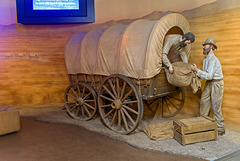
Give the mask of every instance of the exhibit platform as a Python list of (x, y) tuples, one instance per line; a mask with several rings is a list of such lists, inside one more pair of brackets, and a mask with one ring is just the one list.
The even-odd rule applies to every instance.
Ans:
[[(158, 141), (150, 140), (147, 136), (142, 130), (142, 129), (152, 122), (147, 119), (142, 121), (142, 122), (137, 130), (129, 135), (122, 135), (117, 133), (110, 130), (102, 124), (99, 117), (95, 117), (95, 118), (89, 121), (80, 121), (72, 119), (66, 112), (63, 108), (62, 110), (50, 111), (46, 111), (42, 114), (34, 112), (36, 113), (27, 114), (20, 111), (25, 116), (35, 115), (34, 118), (41, 121), (52, 123), (60, 123), (71, 124), (83, 127), (87, 129), (107, 136), (110, 138), (120, 141), (125, 142), (131, 146), (149, 151), (156, 151), (179, 155), (187, 156), (209, 160), (216, 160), (228, 156), (228, 155), (240, 150), (240, 132), (234, 131), (226, 128), (226, 134), (222, 136), (219, 136), (217, 140), (203, 142), (191, 144), (183, 146), (177, 141), (174, 138), (166, 140)], [(173, 119), (159, 119), (155, 121), (162, 121), (171, 120)]]

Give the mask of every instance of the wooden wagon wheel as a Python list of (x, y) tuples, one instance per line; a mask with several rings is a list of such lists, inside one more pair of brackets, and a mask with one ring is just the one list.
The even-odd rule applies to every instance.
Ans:
[(110, 129), (116, 132), (123, 134), (128, 134), (135, 130), (141, 122), (143, 114), (143, 105), (141, 96), (136, 86), (133, 81), (125, 76), (119, 75), (111, 75), (104, 80), (101, 85), (99, 89), (98, 96), (99, 112), (102, 119), (106, 126)]
[(85, 83), (79, 83), (81, 82), (78, 83), (72, 83), (67, 89), (65, 93), (65, 98), (64, 96), (65, 102), (65, 106), (69, 115), (75, 119), (82, 120), (89, 120), (95, 116), (97, 109), (97, 97), (96, 93), (91, 86)]
[(153, 113), (156, 113), (159, 107), (160, 109), (161, 107), (161, 111), (162, 117), (167, 118), (172, 117), (179, 113), (183, 107), (185, 99), (185, 92), (183, 88), (179, 88), (179, 86), (176, 90), (167, 95), (160, 98), (157, 98), (151, 101), (144, 101), (149, 110)]
[(162, 116), (166, 118), (172, 117), (179, 113), (181, 110), (184, 104), (185, 98), (185, 92), (183, 88), (176, 88), (178, 89), (173, 92), (164, 97), (163, 96), (161, 101), (162, 107)]

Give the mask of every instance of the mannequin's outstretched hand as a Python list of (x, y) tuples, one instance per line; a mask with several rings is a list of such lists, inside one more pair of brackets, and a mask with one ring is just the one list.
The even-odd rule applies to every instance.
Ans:
[(191, 66), (191, 70), (195, 72), (199, 71), (198, 70), (197, 66), (195, 65), (197, 64), (192, 64)]

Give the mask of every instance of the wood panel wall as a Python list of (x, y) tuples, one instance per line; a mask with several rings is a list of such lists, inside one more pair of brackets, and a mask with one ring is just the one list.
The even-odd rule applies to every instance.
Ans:
[(22, 33), (16, 32), (16, 26), (10, 26), (6, 27), (2, 27), (0, 31), (0, 100), (0, 104), (3, 104), (19, 108), (26, 107), (46, 106), (53, 105), (62, 105), (63, 101), (64, 91), (68, 83), (68, 79), (64, 59), (64, 46), (66, 41), (70, 35), (62, 33), (47, 33), (49, 32), (41, 33)]
[[(21, 26), (19, 32), (16, 32), (16, 26), (0, 27), (0, 103), (19, 108), (30, 107), (64, 106), (64, 92), (69, 83), (64, 60), (64, 46), (68, 38), (75, 33), (101, 27), (106, 27), (112, 24), (108, 24), (96, 25), (91, 28), (89, 24), (85, 25), (60, 26)], [(221, 62), (223, 70), (225, 86), (225, 90), (223, 104), (223, 112), (225, 119), (233, 122), (238, 123), (240, 112), (240, 107), (238, 106), (240, 102), (240, 86), (239, 82), (240, 70), (240, 56), (239, 52), (240, 48), (240, 10), (236, 9), (220, 13), (203, 16), (189, 19), (192, 32), (196, 35), (196, 40), (192, 47), (190, 59), (190, 63), (196, 63), (198, 67), (202, 68), (202, 62), (204, 58), (202, 51), (202, 47), (200, 43), (204, 42), (206, 38), (211, 37), (217, 40), (218, 49), (215, 53)], [(198, 112), (199, 95), (192, 93), (190, 88), (186, 88), (186, 100), (183, 112), (192, 114), (196, 116)]]

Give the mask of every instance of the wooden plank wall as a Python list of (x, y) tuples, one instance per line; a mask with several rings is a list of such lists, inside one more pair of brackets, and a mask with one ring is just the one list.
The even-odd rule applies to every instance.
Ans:
[(6, 28), (1, 28), (0, 33), (0, 100), (0, 104), (3, 104), (19, 108), (26, 107), (58, 105), (63, 103), (64, 92), (68, 83), (68, 79), (64, 59), (64, 46), (66, 41), (70, 35), (61, 33), (48, 33), (47, 31), (44, 33), (22, 33), (16, 32), (16, 26), (9, 26)]
[[(96, 25), (91, 28), (89, 24), (82, 27), (79, 25), (73, 25), (67, 28), (55, 26), (33, 26), (32, 28), (24, 26), (20, 27), (22, 30), (16, 33), (16, 26), (4, 27), (0, 28), (0, 103), (20, 108), (27, 107), (34, 107), (41, 106), (46, 107), (52, 105), (61, 106), (65, 104), (63, 100), (65, 89), (69, 83), (64, 60), (64, 46), (68, 38), (75, 33), (89, 30), (101, 27), (106, 27), (106, 24)], [(195, 63), (201, 68), (203, 59), (202, 48), (200, 43), (204, 42), (207, 37), (214, 37), (217, 41), (218, 49), (215, 53), (221, 61), (224, 75), (225, 89), (223, 104), (223, 112), (225, 119), (233, 122), (238, 123), (238, 117), (240, 113), (240, 107), (238, 106), (240, 102), (240, 87), (239, 83), (240, 69), (240, 56), (239, 52), (240, 48), (240, 10), (236, 9), (218, 13), (189, 19), (192, 31), (196, 36), (196, 40), (192, 47), (190, 62)], [(183, 112), (192, 114), (195, 117), (198, 113), (199, 96), (192, 93), (190, 88), (186, 88), (186, 100)]]

